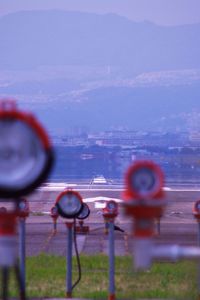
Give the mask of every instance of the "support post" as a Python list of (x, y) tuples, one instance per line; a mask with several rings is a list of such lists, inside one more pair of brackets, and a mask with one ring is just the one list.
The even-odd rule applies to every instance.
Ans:
[(198, 245), (200, 248), (200, 221), (199, 219), (197, 223), (198, 225), (198, 234), (197, 239)]
[(66, 262), (66, 266), (67, 270), (66, 275), (66, 298), (71, 298), (72, 296), (72, 247), (73, 229), (73, 223), (71, 222), (66, 222), (67, 234), (67, 245)]
[(157, 234), (160, 235), (160, 218), (156, 218), (156, 224), (157, 230)]
[(19, 268), (17, 250), (17, 242), (16, 227), (17, 211), (9, 212), (0, 213), (0, 267), (2, 270), (2, 300), (8, 300), (8, 286), (9, 272), (11, 268), (15, 269), (16, 278), (18, 285), (20, 296), (20, 300), (25, 300), (26, 298), (25, 287), (22, 281), (21, 273)]
[(25, 292), (26, 282), (26, 231), (25, 218), (21, 217), (19, 220), (19, 259), (20, 275), (22, 283), (23, 289)]
[(115, 300), (115, 252), (114, 235), (114, 224), (113, 220), (109, 220), (108, 223), (108, 232), (109, 250), (109, 293), (108, 300)]
[(55, 235), (57, 231), (57, 220), (54, 219), (53, 222), (53, 231)]
[[(197, 274), (197, 284), (199, 299), (200, 300), (200, 259), (198, 260), (197, 269), (198, 267)], [(198, 247), (200, 247), (200, 221), (198, 218), (197, 222), (198, 224)]]
[(4, 300), (8, 300), (8, 281), (9, 271), (8, 267), (2, 267), (2, 299)]

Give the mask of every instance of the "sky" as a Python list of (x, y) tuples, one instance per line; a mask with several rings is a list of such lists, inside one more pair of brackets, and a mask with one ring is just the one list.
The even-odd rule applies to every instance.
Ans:
[(52, 9), (68, 10), (88, 12), (93, 12), (102, 14), (109, 13), (113, 13), (124, 16), (132, 20), (140, 22), (145, 20), (153, 22), (157, 24), (168, 26), (196, 23), (200, 23), (200, 0), (0, 0), (0, 16), (10, 13), (22, 10), (29, 10)]

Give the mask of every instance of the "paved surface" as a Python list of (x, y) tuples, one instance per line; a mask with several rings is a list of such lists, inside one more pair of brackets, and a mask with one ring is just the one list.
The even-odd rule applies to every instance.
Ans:
[[(43, 252), (60, 255), (65, 255), (66, 251), (66, 227), (64, 223), (66, 220), (60, 218), (58, 222), (57, 235), (52, 235), (53, 224), (51, 218), (48, 214), (55, 201), (56, 198), (60, 191), (43, 189), (36, 192), (29, 197), (31, 211), (38, 214), (34, 216), (30, 216), (27, 220), (27, 255), (36, 255)], [(168, 205), (166, 209), (165, 214), (161, 221), (161, 232), (160, 236), (156, 236), (157, 243), (174, 243), (188, 245), (197, 245), (197, 225), (192, 213), (193, 203), (200, 198), (200, 189), (194, 188), (182, 188), (166, 191), (166, 198), (168, 201)], [(94, 203), (88, 203), (91, 211), (89, 218), (84, 223), (90, 227), (90, 233), (86, 235), (77, 235), (78, 247), (81, 253), (91, 254), (103, 253), (107, 254), (108, 250), (108, 245), (107, 236), (104, 232), (104, 223), (100, 206), (103, 204), (99, 200)], [(115, 247), (116, 255), (124, 255), (130, 253), (132, 248), (131, 227), (131, 220), (124, 215), (122, 207), (120, 203), (119, 215), (116, 219), (116, 224), (126, 232), (122, 233), (115, 230)], [(102, 195), (121, 199), (122, 189), (118, 188), (113, 188), (113, 192), (109, 191), (108, 195), (106, 194), (107, 186), (104, 190), (101, 186), (101, 189), (83, 189), (84, 198), (100, 197)], [(46, 213), (46, 215), (40, 216), (41, 212)]]
[[(49, 212), (54, 203), (57, 196), (63, 188), (63, 186), (53, 186), (40, 189), (31, 195), (28, 199), (30, 203), (31, 215), (27, 220), (27, 235), (26, 239), (27, 249), (27, 255), (37, 255), (42, 252), (65, 256), (66, 251), (66, 227), (64, 223), (66, 220), (60, 218), (58, 222), (57, 235), (52, 235), (53, 224)], [(193, 217), (192, 212), (193, 203), (200, 198), (200, 189), (192, 187), (187, 188), (183, 187), (166, 191), (166, 197), (168, 204), (165, 214), (161, 221), (161, 232), (160, 236), (156, 236), (157, 243), (173, 243), (191, 245), (197, 245), (197, 224)], [(84, 223), (90, 227), (90, 233), (86, 235), (77, 235), (78, 247), (80, 252), (92, 255), (99, 253), (103, 253), (107, 254), (108, 250), (108, 245), (107, 236), (104, 232), (104, 223), (101, 211), (102, 202), (98, 199), (98, 201), (88, 203), (91, 211), (89, 218)], [(122, 207), (120, 203), (119, 215), (116, 220), (116, 224), (126, 232), (115, 231), (115, 249), (116, 255), (124, 255), (130, 253), (132, 248), (131, 227), (131, 220), (124, 215)], [(77, 190), (81, 193), (83, 197), (89, 199), (102, 196), (117, 198), (121, 199), (122, 193), (122, 188), (106, 186), (99, 188), (88, 188), (88, 186), (82, 187), (77, 186)], [(1, 207), (5, 204), (1, 202)]]

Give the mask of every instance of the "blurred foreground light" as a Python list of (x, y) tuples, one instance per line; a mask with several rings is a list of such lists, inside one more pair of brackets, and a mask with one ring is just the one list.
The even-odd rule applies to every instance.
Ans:
[(14, 104), (8, 106), (6, 101), (0, 104), (0, 197), (9, 198), (16, 197), (27, 194), (40, 185), (46, 178), (51, 168), (53, 159), (53, 152), (49, 140), (45, 131), (35, 118), (31, 115), (17, 110)]
[(129, 168), (127, 173), (126, 176), (126, 188), (129, 196), (133, 198), (134, 199), (150, 199), (158, 197), (161, 194), (163, 186), (164, 180), (164, 176), (159, 166), (154, 163), (150, 161), (137, 161)]

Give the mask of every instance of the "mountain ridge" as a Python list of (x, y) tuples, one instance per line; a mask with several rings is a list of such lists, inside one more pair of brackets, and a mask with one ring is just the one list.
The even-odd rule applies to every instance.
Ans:
[(135, 72), (153, 71), (171, 69), (196, 68), (200, 68), (199, 53), (200, 39), (200, 23), (181, 26), (169, 27), (159, 26), (155, 24), (143, 22), (138, 23), (117, 15), (100, 15), (88, 13), (74, 13), (55, 11), (28, 11), (21, 13), (10, 14), (0, 18), (0, 34), (1, 46), (0, 69), (25, 69), (35, 68), (42, 65), (59, 65), (66, 64), (103, 66), (104, 65), (119, 66)]
[(56, 130), (56, 128), (66, 128), (70, 126), (89, 127), (95, 130), (104, 130), (119, 126), (141, 130), (153, 130), (159, 128), (169, 129), (178, 126), (185, 129), (185, 122), (192, 118), (193, 111), (200, 113), (200, 60), (199, 56), (200, 44), (200, 24), (195, 24), (166, 27), (147, 22), (134, 22), (122, 17), (108, 14), (104, 16), (95, 14), (40, 11), (10, 14), (0, 18), (0, 40), (1, 44), (0, 67), (0, 95), (18, 98), (20, 105), (37, 113), (49, 128)]

